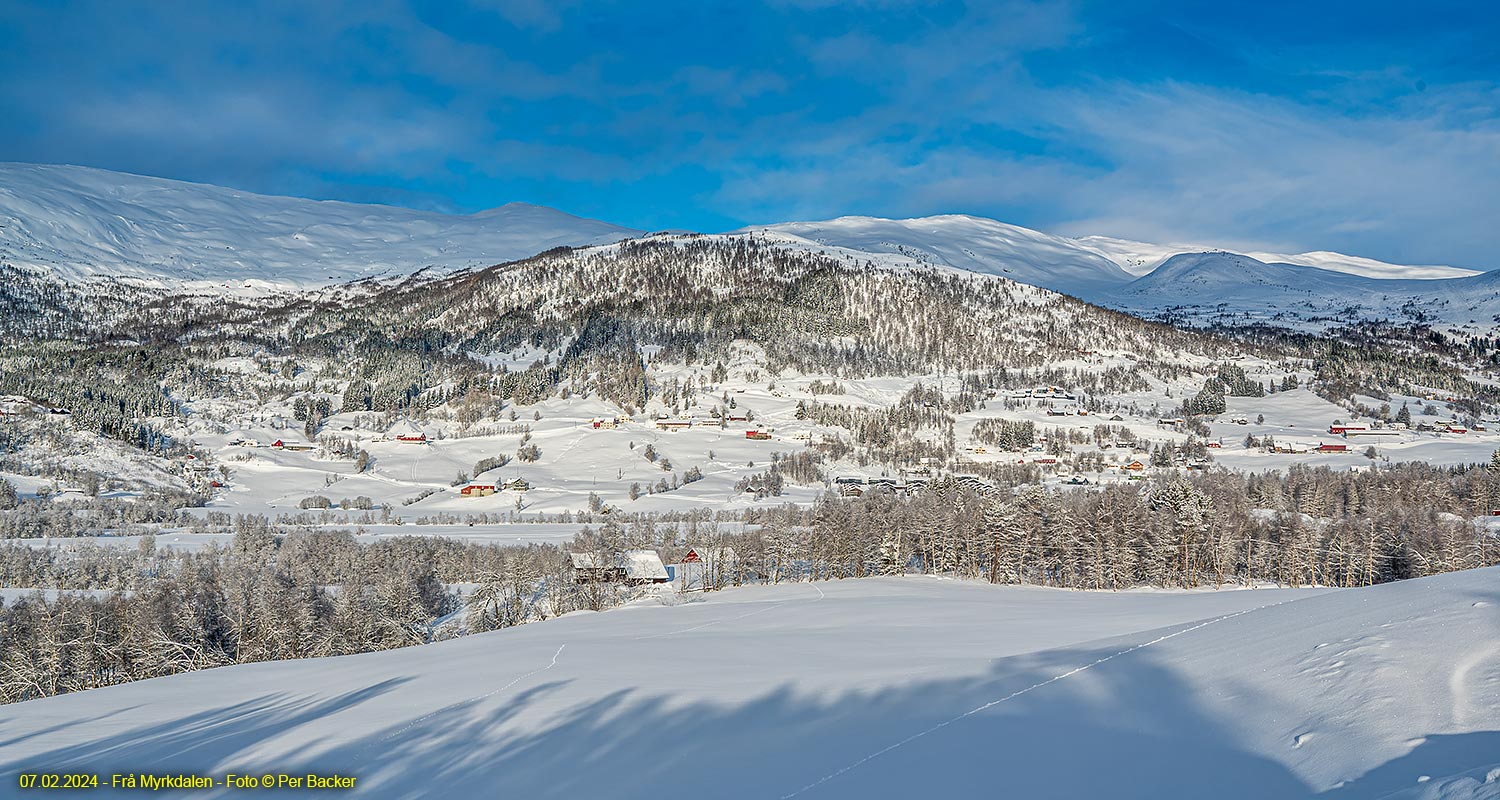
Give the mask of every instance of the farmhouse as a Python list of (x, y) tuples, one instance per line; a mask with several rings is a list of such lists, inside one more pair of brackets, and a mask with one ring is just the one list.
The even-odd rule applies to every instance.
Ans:
[(1138, 472), (1145, 470), (1145, 466), (1140, 460), (1135, 460), (1126, 465), (1125, 469)]
[(752, 440), (770, 440), (772, 437), (770, 433), (762, 430), (747, 430), (745, 433), (745, 438)]
[(1399, 437), (1402, 435), (1401, 431), (1393, 429), (1371, 429), (1367, 430), (1363, 429), (1351, 429), (1343, 432), (1345, 439), (1366, 438), (1376, 438)]
[(658, 430), (667, 431), (674, 431), (688, 429), (692, 427), (692, 421), (683, 419), (669, 419), (664, 418), (655, 420), (655, 425)]
[(1342, 425), (1336, 424), (1330, 426), (1328, 430), (1329, 434), (1337, 435), (1346, 434), (1351, 431), (1365, 431), (1368, 427), (1361, 425)]
[(503, 483), (503, 488), (510, 491), (523, 492), (529, 491), (533, 486), (524, 479), (519, 477)]
[(462, 497), (475, 497), (486, 496), (494, 494), (497, 490), (495, 485), (485, 484), (472, 484), (464, 486), (459, 490)]
[(615, 559), (606, 559), (596, 552), (570, 553), (570, 561), (574, 570), (576, 583), (604, 582), (609, 583), (616, 582), (637, 585), (665, 583), (671, 578), (656, 550), (627, 550)]
[(1341, 444), (1325, 443), (1318, 446), (1317, 451), (1321, 453), (1345, 453), (1349, 452), (1347, 444)]
[(397, 435), (396, 441), (400, 443), (413, 444), (426, 444), (428, 440), (424, 433), (418, 433), (416, 434), (405, 434)]

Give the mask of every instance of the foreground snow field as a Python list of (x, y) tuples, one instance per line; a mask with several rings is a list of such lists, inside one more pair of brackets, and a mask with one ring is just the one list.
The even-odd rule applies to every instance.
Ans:
[(213, 670), (0, 707), (0, 769), (8, 780), (25, 770), (152, 771), (333, 773), (357, 776), (359, 797), (653, 797), (675, 794), (746, 798), (948, 796), (961, 792), (1020, 797), (1495, 797), (1500, 783), (1500, 600), (1500, 570), (1490, 569), (1361, 589), (1090, 593), (903, 578), (744, 588), (673, 606), (644, 604), (415, 648), (334, 659), (270, 663)]

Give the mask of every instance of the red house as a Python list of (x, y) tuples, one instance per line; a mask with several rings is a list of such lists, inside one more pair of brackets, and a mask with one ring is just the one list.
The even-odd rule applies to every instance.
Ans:
[(1366, 426), (1358, 425), (1331, 425), (1328, 431), (1331, 434), (1343, 434), (1349, 431), (1362, 431), (1367, 429)]
[(770, 440), (772, 437), (770, 433), (763, 431), (753, 430), (745, 431), (745, 438), (752, 440)]
[(415, 435), (398, 435), (396, 438), (397, 441), (403, 443), (422, 444), (428, 442), (427, 437), (422, 433)]
[(1344, 444), (1320, 444), (1316, 451), (1323, 453), (1348, 452), (1348, 446)]
[(465, 486), (460, 489), (461, 496), (468, 497), (487, 496), (495, 493), (496, 489), (496, 485), (489, 485), (471, 484)]

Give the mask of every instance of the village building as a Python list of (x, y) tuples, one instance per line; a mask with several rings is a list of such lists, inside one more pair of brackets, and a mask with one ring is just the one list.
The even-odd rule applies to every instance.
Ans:
[(656, 550), (626, 550), (617, 559), (604, 559), (596, 552), (570, 553), (570, 562), (574, 570), (576, 583), (602, 582), (607, 583), (624, 583), (628, 585), (640, 585), (665, 583), (672, 579)]

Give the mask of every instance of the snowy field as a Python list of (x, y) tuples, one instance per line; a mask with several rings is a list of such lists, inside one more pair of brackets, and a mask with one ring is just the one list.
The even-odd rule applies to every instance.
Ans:
[(0, 773), (35, 770), (250, 772), (307, 770), (357, 776), (357, 797), (661, 797), (678, 793), (733, 798), (946, 796), (1295, 798), (1500, 797), (1500, 570), (1490, 569), (1360, 589), (1090, 593), (911, 578), (740, 588), (681, 605), (642, 604), (600, 614), (589, 613), (424, 647), (339, 658), (230, 667), (0, 707)]

